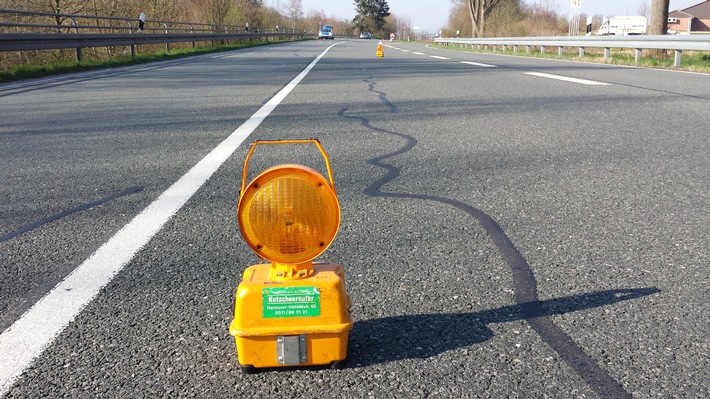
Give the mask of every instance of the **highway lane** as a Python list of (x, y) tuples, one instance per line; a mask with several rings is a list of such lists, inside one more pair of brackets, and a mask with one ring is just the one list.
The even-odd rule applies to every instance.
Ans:
[[(238, 58), (218, 55), (140, 67), (108, 72), (109, 78), (82, 78), (64, 79), (43, 90), (31, 85), (26, 93), (14, 94), (20, 88), (0, 93), (4, 118), (2, 129), (3, 143), (3, 159), (2, 212), (2, 235), (7, 235), (23, 227), (61, 212), (134, 187), (142, 189), (139, 193), (124, 196), (111, 202), (110, 206), (95, 207), (88, 212), (80, 212), (62, 220), (63, 225), (51, 224), (3, 243), (8, 259), (17, 258), (4, 268), (9, 278), (3, 279), (1, 309), (12, 313), (0, 319), (5, 324), (26, 309), (28, 295), (36, 300), (38, 294), (50, 288), (183, 174), (258, 108), (265, 99), (273, 95), (315, 56), (312, 52), (300, 57), (301, 48), (292, 48), (286, 60), (281, 53), (276, 59), (261, 51), (242, 52)], [(253, 75), (266, 71), (272, 79), (268, 83), (255, 81)]]
[[(7, 397), (60, 396), (296, 396), (460, 397), (505, 396), (596, 397), (618, 393), (641, 397), (701, 397), (708, 391), (707, 298), (708, 145), (705, 133), (708, 77), (698, 75), (441, 51), (417, 45), (397, 45), (426, 55), (385, 48), (385, 59), (374, 59), (374, 41), (351, 41), (335, 46), (254, 133), (252, 138), (319, 136), (332, 157), (343, 214), (341, 233), (323, 258), (344, 263), (356, 321), (350, 344), (349, 367), (342, 371), (316, 370), (240, 375), (227, 327), (231, 314), (231, 296), (242, 269), (255, 261), (236, 232), (234, 207), (245, 148), (240, 148), (80, 315), (10, 391)], [(0, 106), (13, 114), (1, 123), (3, 187), (3, 234), (63, 210), (133, 187), (144, 189), (2, 242), (4, 320), (15, 320), (19, 309), (78, 264), (237, 127), (330, 44), (297, 44), (170, 65), (0, 96)], [(260, 152), (253, 169), (288, 158), (309, 162), (305, 148), (275, 154)], [(538, 72), (612, 83), (608, 86), (589, 86), (524, 74)], [(537, 314), (523, 300), (532, 287), (548, 316)], [(668, 121), (681, 121), (683, 129), (671, 129)], [(464, 64), (459, 61), (485, 63), (493, 68)], [(590, 358), (597, 371), (584, 372)]]

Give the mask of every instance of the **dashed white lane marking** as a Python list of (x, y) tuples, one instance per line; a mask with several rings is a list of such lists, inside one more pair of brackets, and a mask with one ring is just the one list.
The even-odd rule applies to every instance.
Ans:
[[(582, 79), (550, 74), (545, 73), (533, 72), (524, 72), (528, 75), (570, 82), (587, 85), (612, 85), (609, 83), (601, 82), (597, 81)], [(468, 61), (460, 61), (461, 63), (475, 66), (489, 68), (493, 68), (497, 65), (486, 64)], [(429, 57), (437, 59), (446, 60), (451, 60), (451, 58), (440, 56), (433, 55), (429, 55)], [(428, 55), (420, 52), (411, 51), (402, 49), (398, 49), (402, 51), (409, 52), (418, 55)]]
[[(486, 64), (474, 62), (466, 61), (459, 61), (462, 63), (475, 66), (484, 67), (497, 67), (494, 65)], [(427, 55), (427, 54), (419, 52), (403, 49), (399, 49), (398, 47), (398, 50), (405, 52), (407, 52), (418, 55)], [(428, 55), (432, 58), (443, 60), (451, 60), (451, 58), (441, 56), (433, 55)]]
[(474, 62), (468, 61), (461, 61), (461, 63), (475, 66), (484, 67), (496, 67), (496, 65), (492, 65), (488, 64)]
[(587, 85), (612, 85), (607, 83), (589, 80), (584, 79), (574, 78), (557, 75), (535, 72), (524, 72), (528, 75), (546, 78), (577, 83)]
[(233, 153), (239, 146), (290, 93), (332, 47), (343, 42), (339, 42), (328, 47), (285, 87), (228, 137), (131, 221), (46, 295), (36, 303), (17, 321), (0, 335), (0, 396), (4, 395), (24, 371), (54, 340), (61, 332), (99, 292), (194, 194)]

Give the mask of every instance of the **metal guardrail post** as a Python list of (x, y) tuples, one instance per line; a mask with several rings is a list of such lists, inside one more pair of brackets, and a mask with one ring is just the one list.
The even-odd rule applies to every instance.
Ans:
[(609, 47), (605, 47), (604, 50), (604, 59), (607, 60), (611, 58), (610, 52), (610, 48)]
[[(170, 49), (169, 42), (166, 41), (165, 45), (166, 53), (169, 53)], [(166, 23), (163, 22), (163, 26), (165, 30), (166, 35), (169, 34), (168, 28), (166, 24)]]
[[(81, 62), (83, 59), (82, 48), (77, 46), (76, 50), (76, 54), (77, 62)], [(77, 34), (79, 33), (78, 25), (75, 20), (73, 16), (68, 17), (71, 19), (72, 23)]]
[(640, 62), (642, 55), (642, 49), (638, 48), (635, 51), (635, 62), (638, 63)]
[(674, 63), (674, 67), (679, 67), (681, 66), (681, 62), (682, 50), (675, 50)]
[[(128, 46), (130, 51), (131, 57), (135, 57), (136, 53), (136, 48), (135, 44), (132, 44)], [(129, 33), (134, 33), (133, 30), (132, 24), (130, 20), (127, 20), (129, 27)]]

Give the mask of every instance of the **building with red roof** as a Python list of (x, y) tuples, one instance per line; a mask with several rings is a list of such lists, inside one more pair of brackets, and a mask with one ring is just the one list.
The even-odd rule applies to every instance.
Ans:
[(707, 0), (693, 6), (680, 10), (669, 12), (667, 27), (669, 33), (710, 32), (710, 0)]

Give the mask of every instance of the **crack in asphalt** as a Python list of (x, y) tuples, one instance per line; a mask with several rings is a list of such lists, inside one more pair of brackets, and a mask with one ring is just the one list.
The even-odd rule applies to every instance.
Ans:
[(136, 186), (110, 195), (95, 201), (75, 207), (71, 208), (32, 223), (2, 236), (0, 236), (0, 242), (3, 242), (15, 237), (33, 230), (37, 228), (76, 213), (92, 208), (121, 197), (137, 193), (142, 191), (143, 187)]
[[(453, 199), (423, 194), (413, 194), (381, 191), (381, 187), (400, 176), (400, 169), (383, 161), (405, 153), (416, 147), (418, 141), (409, 135), (380, 128), (373, 126), (368, 118), (346, 115), (348, 108), (343, 107), (337, 115), (341, 117), (359, 120), (362, 126), (372, 131), (402, 138), (405, 142), (401, 148), (392, 152), (369, 159), (368, 164), (385, 169), (386, 174), (372, 183), (363, 190), (364, 194), (374, 197), (415, 199), (446, 204), (465, 212), (475, 219), (486, 232), (498, 250), (503, 259), (510, 268), (512, 275), (515, 300), (522, 316), (533, 329), (588, 385), (599, 397), (632, 398), (632, 395), (628, 392), (604, 370), (569, 336), (551, 320), (543, 308), (538, 296), (535, 276), (530, 266), (495, 219), (475, 207)], [(368, 85), (368, 91), (377, 94), (380, 100), (394, 113), (398, 112), (397, 106), (387, 99), (386, 93), (375, 90), (376, 82), (365, 80)]]

